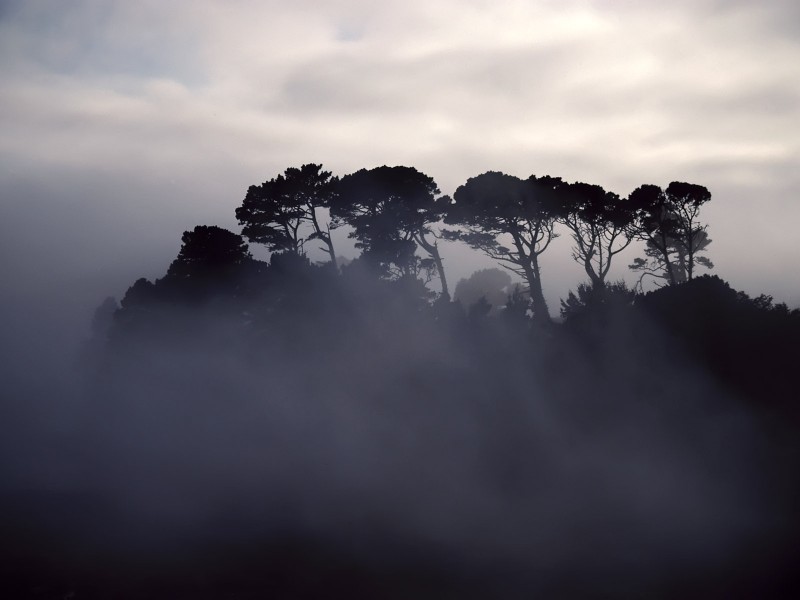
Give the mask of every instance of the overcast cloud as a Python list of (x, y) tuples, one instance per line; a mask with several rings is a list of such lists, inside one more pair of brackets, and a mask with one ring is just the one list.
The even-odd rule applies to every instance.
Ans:
[[(435, 178), (444, 193), (452, 194), (467, 178), (494, 169), (521, 176), (548, 174), (600, 184), (624, 196), (640, 184), (684, 180), (708, 186), (714, 197), (704, 213), (713, 242), (709, 253), (719, 275), (750, 294), (765, 292), (794, 306), (800, 305), (798, 224), (800, 176), (800, 5), (792, 1), (750, 2), (511, 1), (298, 2), (86, 2), (4, 2), (0, 13), (0, 246), (4, 283), (12, 296), (70, 298), (86, 315), (107, 294), (121, 295), (134, 278), (160, 276), (177, 252), (182, 231), (198, 224), (216, 224), (237, 230), (233, 213), (249, 185), (269, 179), (289, 166), (319, 161), (339, 176), (365, 166), (412, 165)], [(581, 269), (571, 262), (566, 234), (548, 251), (542, 278), (551, 308), (583, 279)], [(467, 250), (452, 247), (445, 253), (453, 282), (488, 264)], [(636, 251), (622, 257), (614, 276), (635, 280), (625, 267)]]

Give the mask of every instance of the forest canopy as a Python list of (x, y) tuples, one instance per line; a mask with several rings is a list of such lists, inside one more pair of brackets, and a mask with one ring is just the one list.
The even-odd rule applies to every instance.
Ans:
[[(203, 331), (210, 310), (225, 317), (233, 336), (279, 345), (286, 343), (293, 347), (332, 349), (340, 343), (336, 336), (369, 337), (366, 324), (415, 323), (444, 336), (484, 335), (491, 329), (513, 338), (514, 354), (558, 355), (566, 344), (576, 344), (600, 360), (602, 347), (640, 325), (643, 332), (626, 340), (625, 357), (640, 348), (643, 357), (666, 331), (683, 348), (676, 356), (703, 370), (750, 404), (794, 410), (789, 362), (798, 333), (799, 313), (765, 295), (754, 298), (733, 290), (720, 277), (696, 276), (700, 267), (710, 269), (708, 227), (699, 214), (712, 196), (702, 185), (674, 181), (665, 187), (641, 185), (624, 198), (597, 185), (544, 175), (522, 179), (499, 172), (488, 172), (469, 179), (450, 197), (442, 194), (433, 178), (409, 166), (381, 167), (335, 176), (317, 164), (304, 164), (249, 188), (236, 215), (242, 227), (241, 235), (211, 225), (184, 232), (182, 248), (163, 278), (151, 282), (141, 278), (128, 290), (116, 312), (104, 302), (95, 321), (107, 324), (99, 337), (114, 346), (131, 337), (166, 336)], [(561, 300), (560, 317), (554, 321), (544, 298), (540, 259), (562, 227), (572, 238), (572, 256), (588, 276)], [(459, 281), (451, 298), (440, 244), (466, 244), (493, 258), (497, 265)], [(630, 267), (639, 277), (635, 286), (607, 279), (614, 257), (636, 243), (643, 244), (644, 258), (637, 258)], [(340, 258), (335, 251), (337, 236), (352, 238), (361, 255), (352, 260)], [(268, 263), (252, 258), (247, 242), (264, 245), (271, 253)], [(314, 264), (309, 258), (308, 244), (317, 240), (328, 261)], [(646, 276), (655, 288), (645, 293)]]

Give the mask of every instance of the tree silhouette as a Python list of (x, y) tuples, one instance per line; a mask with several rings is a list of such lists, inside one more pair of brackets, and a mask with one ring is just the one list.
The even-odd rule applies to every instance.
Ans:
[(157, 298), (157, 294), (154, 283), (142, 277), (136, 280), (127, 290), (120, 303), (122, 309), (128, 311), (133, 311), (151, 304), (155, 302)]
[(437, 243), (428, 239), (432, 233), (430, 226), (442, 219), (450, 199), (440, 195), (440, 191), (432, 178), (411, 167), (397, 166), (393, 167), (383, 166), (369, 170), (363, 169), (342, 178), (337, 186), (338, 194), (332, 206), (332, 213), (337, 220), (353, 227), (350, 237), (357, 240), (356, 247), (362, 250), (366, 259), (399, 277), (416, 276), (420, 269), (429, 266), (415, 255), (417, 246), (421, 247), (430, 257), (427, 262), (437, 273), (440, 278), (443, 296), (450, 297), (444, 269)]
[[(641, 273), (636, 286), (640, 291), (645, 277), (650, 276), (656, 279), (664, 280), (668, 283), (682, 283), (688, 280), (687, 261), (686, 251), (683, 245), (677, 243), (675, 239), (668, 236), (666, 240), (667, 253), (670, 263), (666, 263), (665, 254), (654, 243), (648, 240), (645, 246), (645, 257), (638, 257), (629, 265), (630, 269)], [(704, 230), (697, 235), (695, 240), (694, 263), (709, 269), (715, 268), (713, 262), (707, 257), (696, 255), (700, 252), (704, 251), (712, 241)], [(674, 281), (670, 281), (668, 272), (673, 274)]]
[(712, 198), (705, 186), (674, 181), (664, 190), (654, 185), (644, 185), (633, 191), (629, 197), (632, 206), (637, 212), (639, 221), (637, 236), (646, 242), (646, 258), (634, 261), (630, 268), (644, 272), (639, 282), (648, 275), (663, 279), (670, 285), (693, 279), (696, 264), (713, 269), (712, 261), (696, 255), (706, 250), (711, 241), (707, 233), (707, 225), (701, 225), (698, 220), (700, 208)]
[(318, 210), (329, 208), (335, 194), (336, 178), (316, 164), (306, 164), (299, 168), (287, 168), (284, 173), (258, 186), (251, 186), (241, 206), (236, 209), (236, 216), (243, 229), (242, 234), (253, 242), (264, 244), (271, 251), (304, 254), (305, 242), (318, 238), (324, 245), (323, 250), (329, 255), (331, 263), (336, 266), (336, 257), (329, 226), (322, 227)]
[(177, 257), (170, 266), (167, 272), (167, 277), (175, 279), (189, 279), (200, 277), (213, 276), (227, 271), (232, 267), (240, 265), (251, 258), (247, 245), (239, 235), (217, 226), (196, 226), (194, 230), (184, 232), (182, 239), (183, 244)]
[(156, 282), (156, 287), (164, 290), (167, 294), (185, 299), (200, 300), (215, 293), (232, 291), (240, 284), (243, 268), (252, 261), (247, 245), (239, 235), (217, 226), (197, 226), (191, 231), (184, 232), (182, 239), (183, 244), (176, 259), (171, 264), (164, 278)]
[[(523, 277), (529, 288), (535, 319), (540, 323), (550, 323), (550, 317), (542, 289), (538, 259), (557, 235), (553, 229), (558, 206), (556, 190), (563, 184), (560, 179), (546, 176), (539, 178), (532, 176), (526, 181), (500, 172), (488, 172), (470, 179), (457, 189), (445, 222), (463, 227), (464, 231), (451, 231), (446, 234), (451, 239), (458, 239), (498, 261), (505, 267)], [(504, 239), (510, 242), (510, 247), (503, 244)]]
[(566, 300), (561, 299), (561, 316), (567, 326), (574, 328), (585, 328), (589, 325), (606, 326), (609, 315), (613, 310), (633, 306), (636, 295), (634, 291), (628, 288), (624, 281), (605, 283), (601, 286), (582, 283), (578, 285), (576, 292), (570, 291)]
[(620, 199), (618, 195), (607, 191), (597, 185), (578, 182), (562, 186), (559, 194), (561, 211), (560, 220), (570, 231), (574, 242), (572, 258), (583, 267), (593, 287), (603, 287), (614, 257), (630, 245), (635, 235), (636, 215), (630, 203)]

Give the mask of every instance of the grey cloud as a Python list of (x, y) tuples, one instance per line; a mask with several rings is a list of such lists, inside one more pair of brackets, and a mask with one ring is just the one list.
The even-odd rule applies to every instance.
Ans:
[(532, 46), (491, 52), (474, 49), (462, 49), (438, 52), (421, 58), (397, 59), (363, 56), (327, 57), (298, 65), (287, 78), (275, 107), (315, 111), (359, 112), (367, 109), (373, 111), (418, 111), (432, 108), (458, 111), (466, 105), (500, 99), (508, 105), (518, 105), (541, 89), (553, 89), (557, 84), (559, 72), (575, 52), (567, 48), (543, 48)]
[(199, 84), (202, 78), (198, 57), (197, 40), (192, 29), (171, 26), (156, 13), (141, 10), (119, 3), (78, 2), (70, 5), (55, 3), (26, 3), (18, 5), (0, 25), (5, 68), (17, 69), (24, 66), (29, 74), (43, 71), (91, 81), (123, 76), (144, 78), (171, 77), (184, 82)]
[(793, 0), (770, 0), (766, 2), (754, 3), (747, 0), (708, 0), (700, 3), (687, 2), (687, 7), (692, 8), (699, 4), (703, 7), (709, 16), (731, 14), (739, 16), (746, 20), (751, 31), (772, 36), (780, 36), (792, 43), (796, 44), (800, 35), (800, 5)]

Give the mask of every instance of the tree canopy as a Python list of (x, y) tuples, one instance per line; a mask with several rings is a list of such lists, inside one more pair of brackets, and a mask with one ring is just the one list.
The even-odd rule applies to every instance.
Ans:
[(332, 264), (336, 267), (336, 257), (329, 226), (321, 224), (319, 210), (329, 208), (335, 194), (337, 179), (317, 164), (306, 164), (298, 168), (287, 168), (284, 173), (259, 185), (250, 187), (241, 206), (236, 209), (236, 217), (243, 227), (242, 234), (253, 242), (264, 244), (271, 251), (305, 254), (305, 243), (318, 238), (324, 245), (323, 250), (328, 254)]
[(450, 231), (447, 237), (463, 241), (501, 263), (505, 267), (523, 277), (529, 288), (535, 319), (543, 323), (549, 323), (550, 318), (542, 287), (539, 262), (539, 257), (557, 235), (554, 230), (558, 207), (557, 191), (562, 184), (561, 179), (547, 176), (538, 178), (533, 176), (525, 180), (499, 172), (487, 172), (469, 180), (457, 189), (445, 220), (449, 224), (462, 226), (462, 231)]
[[(362, 250), (365, 258), (378, 267), (397, 276), (416, 276), (426, 265), (437, 270), (442, 286), (443, 294), (448, 295), (447, 283), (442, 262), (436, 242), (428, 239), (432, 232), (430, 226), (441, 220), (450, 199), (442, 196), (438, 187), (433, 179), (411, 167), (399, 166), (391, 167), (383, 166), (369, 170), (363, 169), (343, 177), (338, 183), (336, 200), (332, 205), (332, 213), (339, 224), (345, 223), (353, 228), (350, 236), (356, 240), (356, 247)], [(428, 264), (416, 255), (417, 247), (421, 248), (429, 255)]]
[(711, 241), (707, 233), (707, 226), (699, 222), (700, 208), (712, 198), (710, 192), (704, 186), (681, 182), (671, 182), (665, 190), (655, 185), (644, 185), (633, 191), (629, 197), (629, 201), (638, 214), (638, 224), (637, 237), (646, 243), (646, 258), (634, 261), (630, 268), (643, 272), (639, 282), (647, 275), (664, 280), (671, 285), (693, 279), (695, 267), (699, 265), (711, 269), (714, 265), (707, 258), (697, 255), (706, 250)]
[(583, 267), (592, 285), (596, 287), (603, 287), (610, 269), (613, 257), (627, 248), (633, 240), (636, 229), (636, 215), (631, 202), (623, 200), (615, 193), (606, 191), (600, 186), (579, 182), (559, 186), (560, 210), (559, 220), (570, 230), (574, 242), (572, 258)]
[(182, 239), (182, 246), (177, 257), (170, 266), (167, 272), (167, 277), (174, 279), (190, 279), (223, 273), (233, 267), (239, 266), (251, 258), (247, 245), (240, 236), (220, 227), (198, 225), (191, 231), (184, 232)]

